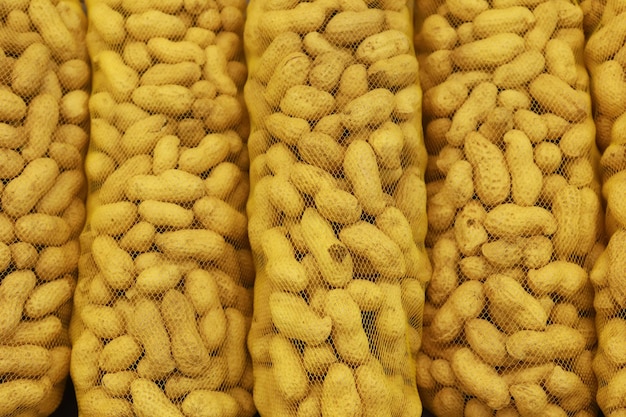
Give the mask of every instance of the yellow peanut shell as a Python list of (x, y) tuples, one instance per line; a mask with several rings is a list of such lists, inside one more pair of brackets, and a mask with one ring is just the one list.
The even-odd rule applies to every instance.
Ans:
[(31, 161), (24, 169), (20, 175), (12, 180), (7, 184), (2, 192), (1, 198), (3, 209), (9, 216), (18, 217), (25, 215), (35, 206), (37, 202), (50, 188), (59, 174), (59, 170), (55, 161), (49, 158), (38, 158)]
[(28, 10), (29, 16), (33, 24), (38, 30), (44, 40), (49, 46), (54, 56), (62, 60), (67, 60), (78, 57), (80, 49), (76, 37), (64, 23), (59, 12), (53, 4), (47, 0), (37, 0), (30, 3)]
[(502, 33), (492, 35), (484, 39), (474, 41), (460, 46), (453, 51), (452, 55), (452, 59), (458, 67), (464, 70), (470, 70), (494, 67), (504, 64), (510, 61), (518, 55), (524, 50), (524, 39), (515, 33)]
[(195, 313), (191, 304), (187, 298), (181, 293), (175, 290), (169, 290), (163, 297), (161, 305), (161, 312), (169, 334), (171, 339), (172, 355), (178, 369), (186, 375), (195, 376), (203, 374), (209, 368), (209, 357), (208, 352), (196, 328), (187, 324), (195, 322)]
[(522, 206), (530, 206), (534, 205), (541, 191), (543, 183), (543, 176), (540, 170), (534, 162), (533, 154), (533, 150), (530, 139), (521, 131), (515, 130), (511, 130), (504, 135), (503, 140), (506, 145), (505, 157), (512, 177), (511, 186), (511, 193), (515, 203)]
[(279, 335), (274, 335), (272, 339), (270, 347), (270, 355), (272, 362), (272, 367), (278, 390), (284, 397), (286, 401), (299, 401), (307, 395), (309, 388), (309, 384), (304, 367), (300, 359), (299, 354), (289, 340), (283, 336)]
[(496, 324), (500, 326), (508, 333), (519, 328), (541, 330), (546, 328), (547, 322), (547, 315), (540, 302), (529, 293), (524, 290), (520, 283), (508, 276), (500, 274), (495, 274), (488, 277), (484, 285), (485, 294), (489, 302), (489, 309), (492, 314), (492, 318)]
[(202, 414), (206, 408), (223, 410), (221, 415), (231, 417), (237, 416), (240, 412), (240, 405), (229, 393), (217, 391), (205, 390), (195, 390), (187, 395), (181, 404), (181, 409), (185, 415), (193, 416), (197, 416)]
[(465, 139), (464, 148), (465, 154), (474, 169), (474, 175), (475, 189), (478, 196), (485, 205), (490, 206), (498, 204), (504, 201), (508, 196), (510, 192), (510, 178), (503, 153), (492, 143), (479, 133), (475, 132), (470, 132)]
[(374, 151), (369, 143), (362, 141), (354, 141), (349, 145), (344, 158), (343, 164), (348, 180), (352, 183), (353, 191), (364, 211), (371, 214), (378, 214), (384, 209), (385, 203), (382, 197), (382, 186), (378, 169), (378, 165)]
[(477, 316), (483, 308), (485, 300), (482, 283), (475, 281), (467, 281), (459, 286), (436, 313), (430, 326), (431, 337), (438, 342), (447, 342), (453, 340), (463, 328), (464, 323), (468, 320)]
[[(340, 239), (352, 253), (363, 256), (370, 260), (373, 266), (382, 276), (390, 278), (400, 278), (406, 274), (406, 266), (400, 248), (379, 229), (367, 222), (358, 222), (343, 228), (339, 235)], [(363, 235), (368, 235), (370, 238), (366, 240), (361, 239)]]
[(337, 287), (343, 287), (352, 279), (353, 263), (352, 257), (346, 245), (337, 238), (329, 223), (313, 208), (307, 208), (304, 212), (301, 222), (304, 241), (316, 260), (323, 278), (328, 282)]
[[(540, 363), (552, 360), (556, 358), (564, 359), (573, 358), (580, 354), (584, 350), (585, 342), (583, 336), (575, 329), (566, 326), (554, 324), (555, 325), (548, 325), (545, 330), (541, 331), (533, 330), (521, 330), (509, 336), (506, 343), (509, 354), (516, 359), (533, 362)], [(567, 343), (563, 342), (567, 339)]]
[(556, 293), (568, 298), (575, 296), (584, 286), (587, 282), (588, 278), (586, 271), (581, 267), (575, 263), (564, 261), (554, 261), (538, 269), (532, 269), (528, 271), (528, 284), (530, 289), (538, 295), (550, 293)]
[(497, 93), (497, 88), (493, 83), (487, 82), (483, 82), (474, 87), (468, 98), (455, 113), (452, 119), (452, 124), (449, 130), (446, 134), (446, 138), (449, 143), (454, 146), (459, 146), (466, 142), (469, 133), (477, 130), (478, 123), (486, 118), (489, 112), (496, 107)]
[(356, 385), (353, 372), (347, 365), (338, 363), (331, 366), (324, 380), (322, 391), (321, 405), (322, 413), (330, 415), (343, 415), (353, 417), (360, 415), (362, 411), (362, 403)]
[(557, 230), (557, 221), (553, 215), (547, 210), (537, 206), (521, 206), (511, 203), (507, 203), (498, 206), (487, 213), (483, 224), (485, 228), (490, 234), (500, 237), (507, 237), (528, 236), (540, 234), (547, 235), (553, 235)]
[(479, 38), (483, 38), (499, 32), (509, 32), (521, 34), (527, 31), (535, 22), (535, 17), (530, 9), (522, 6), (511, 6), (511, 7), (500, 9), (489, 9), (483, 11), (472, 19), (473, 27), (473, 35)]
[(510, 400), (509, 388), (506, 383), (491, 366), (483, 362), (468, 348), (461, 348), (454, 353), (452, 357), (451, 365), (454, 372), (462, 386), (470, 393), (483, 401), (493, 409), (498, 410), (503, 408), (509, 404)]
[(147, 415), (166, 413), (176, 417), (183, 416), (182, 412), (167, 398), (156, 383), (144, 378), (140, 378), (135, 380), (131, 383), (130, 390), (133, 400), (133, 410), (140, 416), (149, 416)]
[(331, 336), (336, 349), (340, 357), (345, 363), (352, 364), (362, 364), (369, 358), (370, 354), (369, 341), (360, 319), (360, 311), (358, 306), (347, 291), (340, 289), (335, 289), (328, 292), (326, 296), (324, 311), (331, 318), (333, 325)]
[(590, 114), (590, 109), (588, 100), (565, 82), (556, 76), (548, 74), (540, 74), (530, 83), (529, 88), (530, 93), (538, 102), (542, 106), (547, 110), (572, 122), (577, 122), (582, 120)]
[(385, 16), (382, 10), (378, 9), (366, 9), (362, 11), (344, 11), (334, 16), (328, 23), (324, 32), (331, 42), (341, 45), (346, 45), (358, 42), (369, 36), (382, 31)]

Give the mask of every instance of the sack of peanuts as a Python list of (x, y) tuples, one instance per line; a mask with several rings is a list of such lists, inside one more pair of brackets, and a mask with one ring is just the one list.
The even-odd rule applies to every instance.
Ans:
[[(626, 6), (626, 2), (621, 0), (611, 0), (605, 5), (603, 14), (594, 31), (589, 37), (585, 49), (585, 62), (592, 78), (592, 97), (595, 111), (594, 116), (597, 128), (597, 145), (603, 153), (611, 149), (607, 148), (612, 144), (616, 145), (621, 143), (618, 138), (622, 135), (623, 127), (626, 120), (619, 119), (626, 111), (626, 85), (623, 79), (623, 71), (626, 66), (626, 51), (624, 47), (626, 36), (626, 25), (624, 21)], [(622, 169), (622, 167), (610, 167), (610, 173), (603, 167), (603, 183), (612, 174)]]
[(595, 301), (598, 347), (594, 362), (594, 368), (598, 382), (597, 402), (606, 416), (626, 415), (626, 388), (623, 369), (626, 362), (626, 319), (623, 308), (626, 304), (625, 292), (626, 274), (626, 145), (626, 82), (624, 78), (626, 73), (626, 1), (611, 0), (607, 2), (598, 27), (589, 37), (585, 51), (586, 63), (590, 73), (595, 117), (598, 129), (597, 140), (602, 153), (600, 161), (603, 196), (606, 204), (605, 214), (607, 246), (596, 262), (590, 276), (595, 289)]
[(256, 413), (251, 394), (252, 375), (246, 340), (252, 312), (253, 263), (247, 239), (246, 203), (249, 189), (247, 148), (248, 124), (241, 91), (247, 75), (243, 57), (242, 38), (246, 1), (115, 1), (91, 0), (86, 2), (89, 21), (87, 44), (93, 65), (93, 87), (89, 102), (91, 117), (91, 141), (84, 165), (88, 181), (87, 220), (81, 238), (81, 254), (71, 333), (73, 343), (71, 372), (81, 416), (206, 416), (207, 409), (216, 417), (251, 417)]
[(4, 1), (0, 5), (0, 364), (0, 416), (49, 416), (61, 402), (70, 364), (70, 343), (68, 331), (79, 256), (79, 236), (85, 220), (85, 198), (86, 186), (82, 165), (88, 139), (88, 92), (90, 81), (90, 69), (85, 44), (86, 20), (79, 1), (69, 0)]
[(249, 236), (257, 272), (253, 321), (248, 341), (253, 363), (255, 402), (262, 416), (421, 416), (422, 406), (416, 389), (415, 358), (420, 345), (424, 289), (430, 277), (430, 264), (423, 244), (426, 230), (424, 170), (427, 158), (421, 131), (421, 92), (418, 81), (418, 65), (412, 43), (412, 3), (402, 0), (319, 0), (308, 2), (290, 0), (250, 1), (244, 36), (249, 73), (244, 92), (252, 126), (249, 143), (251, 192), (248, 204)]
[(583, 61), (584, 36), (582, 8), (568, 0), (475, 0), (417, 1), (415, 45), (421, 65), (425, 142), (429, 155), (426, 173), (429, 229), (425, 244), (430, 250), (433, 272), (426, 295), (422, 349), (418, 359), (418, 389), (426, 407), (439, 416), (594, 416), (596, 382), (591, 365), (596, 342), (590, 269), (601, 252), (602, 221), (598, 159), (588, 77)]

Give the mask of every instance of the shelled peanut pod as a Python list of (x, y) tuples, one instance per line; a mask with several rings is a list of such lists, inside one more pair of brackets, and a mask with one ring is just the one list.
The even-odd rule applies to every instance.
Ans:
[(79, 237), (85, 218), (85, 202), (86, 184), (83, 169), (83, 158), (88, 142), (88, 99), (90, 82), (90, 69), (85, 43), (86, 19), (79, 1), (67, 0), (4, 1), (0, 7), (0, 416), (46, 416), (52, 414), (61, 402), (70, 365), (70, 342), (68, 333), (73, 295), (78, 273)]
[(94, 69), (93, 90), (89, 100), (91, 115), (91, 140), (85, 165), (89, 188), (86, 226), (80, 238), (82, 243), (71, 335), (73, 343), (71, 372), (81, 416), (201, 416), (238, 417), (253, 416), (256, 412), (251, 394), (252, 374), (246, 340), (252, 312), (253, 265), (247, 237), (245, 206), (249, 191), (247, 146), (248, 124), (241, 91), (247, 75), (242, 40), (246, 1), (115, 1), (93, 0), (86, 3), (89, 20), (87, 43)]
[(626, 278), (624, 267), (626, 263), (626, 211), (623, 200), (624, 196), (626, 159), (624, 143), (626, 115), (626, 84), (624, 80), (626, 62), (626, 1), (608, 1), (597, 29), (589, 37), (585, 50), (586, 63), (590, 73), (594, 105), (594, 115), (598, 129), (598, 143), (602, 151), (600, 166), (602, 181), (602, 194), (604, 198), (607, 245), (595, 264), (590, 276), (596, 292), (595, 301), (598, 347), (594, 360), (594, 368), (599, 386), (597, 396), (598, 404), (606, 416), (618, 416), (626, 412), (626, 403), (622, 398), (626, 392), (623, 386), (623, 330), (626, 325), (623, 309), (624, 299), (623, 283)]
[(417, 3), (415, 44), (420, 62), (425, 139), (429, 160), (426, 172), (429, 229), (426, 239), (434, 271), (426, 295), (422, 349), (418, 361), (418, 389), (426, 407), (438, 416), (594, 416), (596, 384), (592, 367), (593, 350), (596, 343), (592, 286), (588, 274), (602, 250), (603, 219), (600, 200), (599, 153), (595, 143), (595, 125), (592, 118), (589, 79), (583, 63), (583, 9), (566, 0), (535, 1), (501, 0), (463, 2), (435, 0)]
[(251, 191), (248, 206), (250, 241), (257, 273), (253, 319), (248, 340), (253, 363), (255, 402), (262, 416), (421, 416), (422, 408), (415, 381), (415, 358), (420, 345), (424, 290), (432, 271), (423, 245), (426, 229), (424, 172), (427, 158), (421, 131), (421, 92), (418, 82), (418, 65), (412, 43), (412, 4), (403, 0), (318, 0), (310, 2), (251, 0), (244, 33), (249, 75), (244, 91), (252, 128), (249, 142)]

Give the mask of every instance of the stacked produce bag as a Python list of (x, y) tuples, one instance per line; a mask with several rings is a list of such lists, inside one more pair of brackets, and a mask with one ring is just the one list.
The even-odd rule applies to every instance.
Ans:
[(76, 284), (79, 249), (78, 238), (84, 222), (85, 181), (82, 166), (88, 138), (88, 115), (87, 104), (90, 72), (85, 44), (86, 19), (78, 1), (66, 0), (34, 0), (0, 2), (0, 328), (0, 416), (49, 416), (61, 402), (70, 362), (70, 343), (68, 332), (73, 292)]
[(583, 64), (583, 10), (570, 0), (417, 1), (416, 44), (420, 61), (425, 139), (430, 159), (426, 171), (429, 231), (425, 241), (431, 252), (433, 275), (426, 293), (422, 350), (418, 359), (418, 388), (425, 405), (438, 416), (594, 416), (596, 384), (592, 367), (593, 351), (596, 341), (593, 306), (594, 294), (588, 274), (602, 250), (601, 238), (603, 231), (598, 160), (588, 75)]
[(418, 66), (412, 43), (412, 4), (403, 0), (353, 0), (300, 2), (292, 0), (250, 1), (245, 32), (245, 43), (249, 74), (244, 93), (252, 125), (249, 143), (251, 192), (248, 207), (250, 241), (257, 271), (252, 325), (248, 341), (253, 363), (255, 402), (262, 416), (421, 416), (422, 409), (415, 382), (415, 357), (420, 346), (424, 289), (430, 276), (430, 267), (423, 243), (426, 231), (424, 170), (427, 160), (421, 132), (421, 93), (418, 81)]
[(242, 38), (246, 1), (183, 1), (91, 0), (86, 3), (89, 20), (87, 44), (93, 65), (93, 88), (89, 103), (91, 114), (91, 141), (85, 165), (88, 180), (87, 221), (81, 238), (82, 250), (71, 332), (73, 344), (71, 370), (81, 416), (205, 416), (244, 417), (256, 414), (251, 394), (252, 376), (246, 341), (252, 310), (253, 265), (247, 238), (245, 207), (248, 195), (247, 117), (241, 93), (247, 74), (243, 59)]
[(606, 204), (606, 218), (607, 246), (595, 265), (590, 276), (596, 291), (595, 306), (597, 316), (598, 348), (594, 361), (594, 367), (598, 380), (597, 402), (605, 415), (615, 417), (626, 415), (626, 389), (624, 365), (626, 361), (626, 323), (623, 308), (625, 304), (626, 256), (626, 150), (624, 145), (626, 136), (626, 82), (624, 78), (626, 70), (626, 1), (607, 1), (600, 21), (588, 40), (585, 51), (586, 62), (591, 76), (595, 118), (598, 129), (597, 140), (603, 154), (600, 161), (603, 187), (602, 191)]

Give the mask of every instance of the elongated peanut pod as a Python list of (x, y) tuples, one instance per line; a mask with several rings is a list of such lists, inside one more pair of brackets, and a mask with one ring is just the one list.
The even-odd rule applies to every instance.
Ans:
[(309, 208), (304, 211), (301, 222), (303, 238), (309, 249), (315, 258), (322, 274), (325, 280), (334, 286), (339, 287), (343, 287), (352, 279), (353, 265), (352, 257), (346, 245), (337, 239), (329, 223), (314, 209)]
[(278, 292), (270, 294), (269, 305), (273, 323), (283, 335), (287, 337), (301, 340), (313, 344), (319, 344), (326, 340), (330, 334), (332, 326), (332, 320), (329, 316), (321, 317), (309, 307), (303, 299), (297, 295)]

